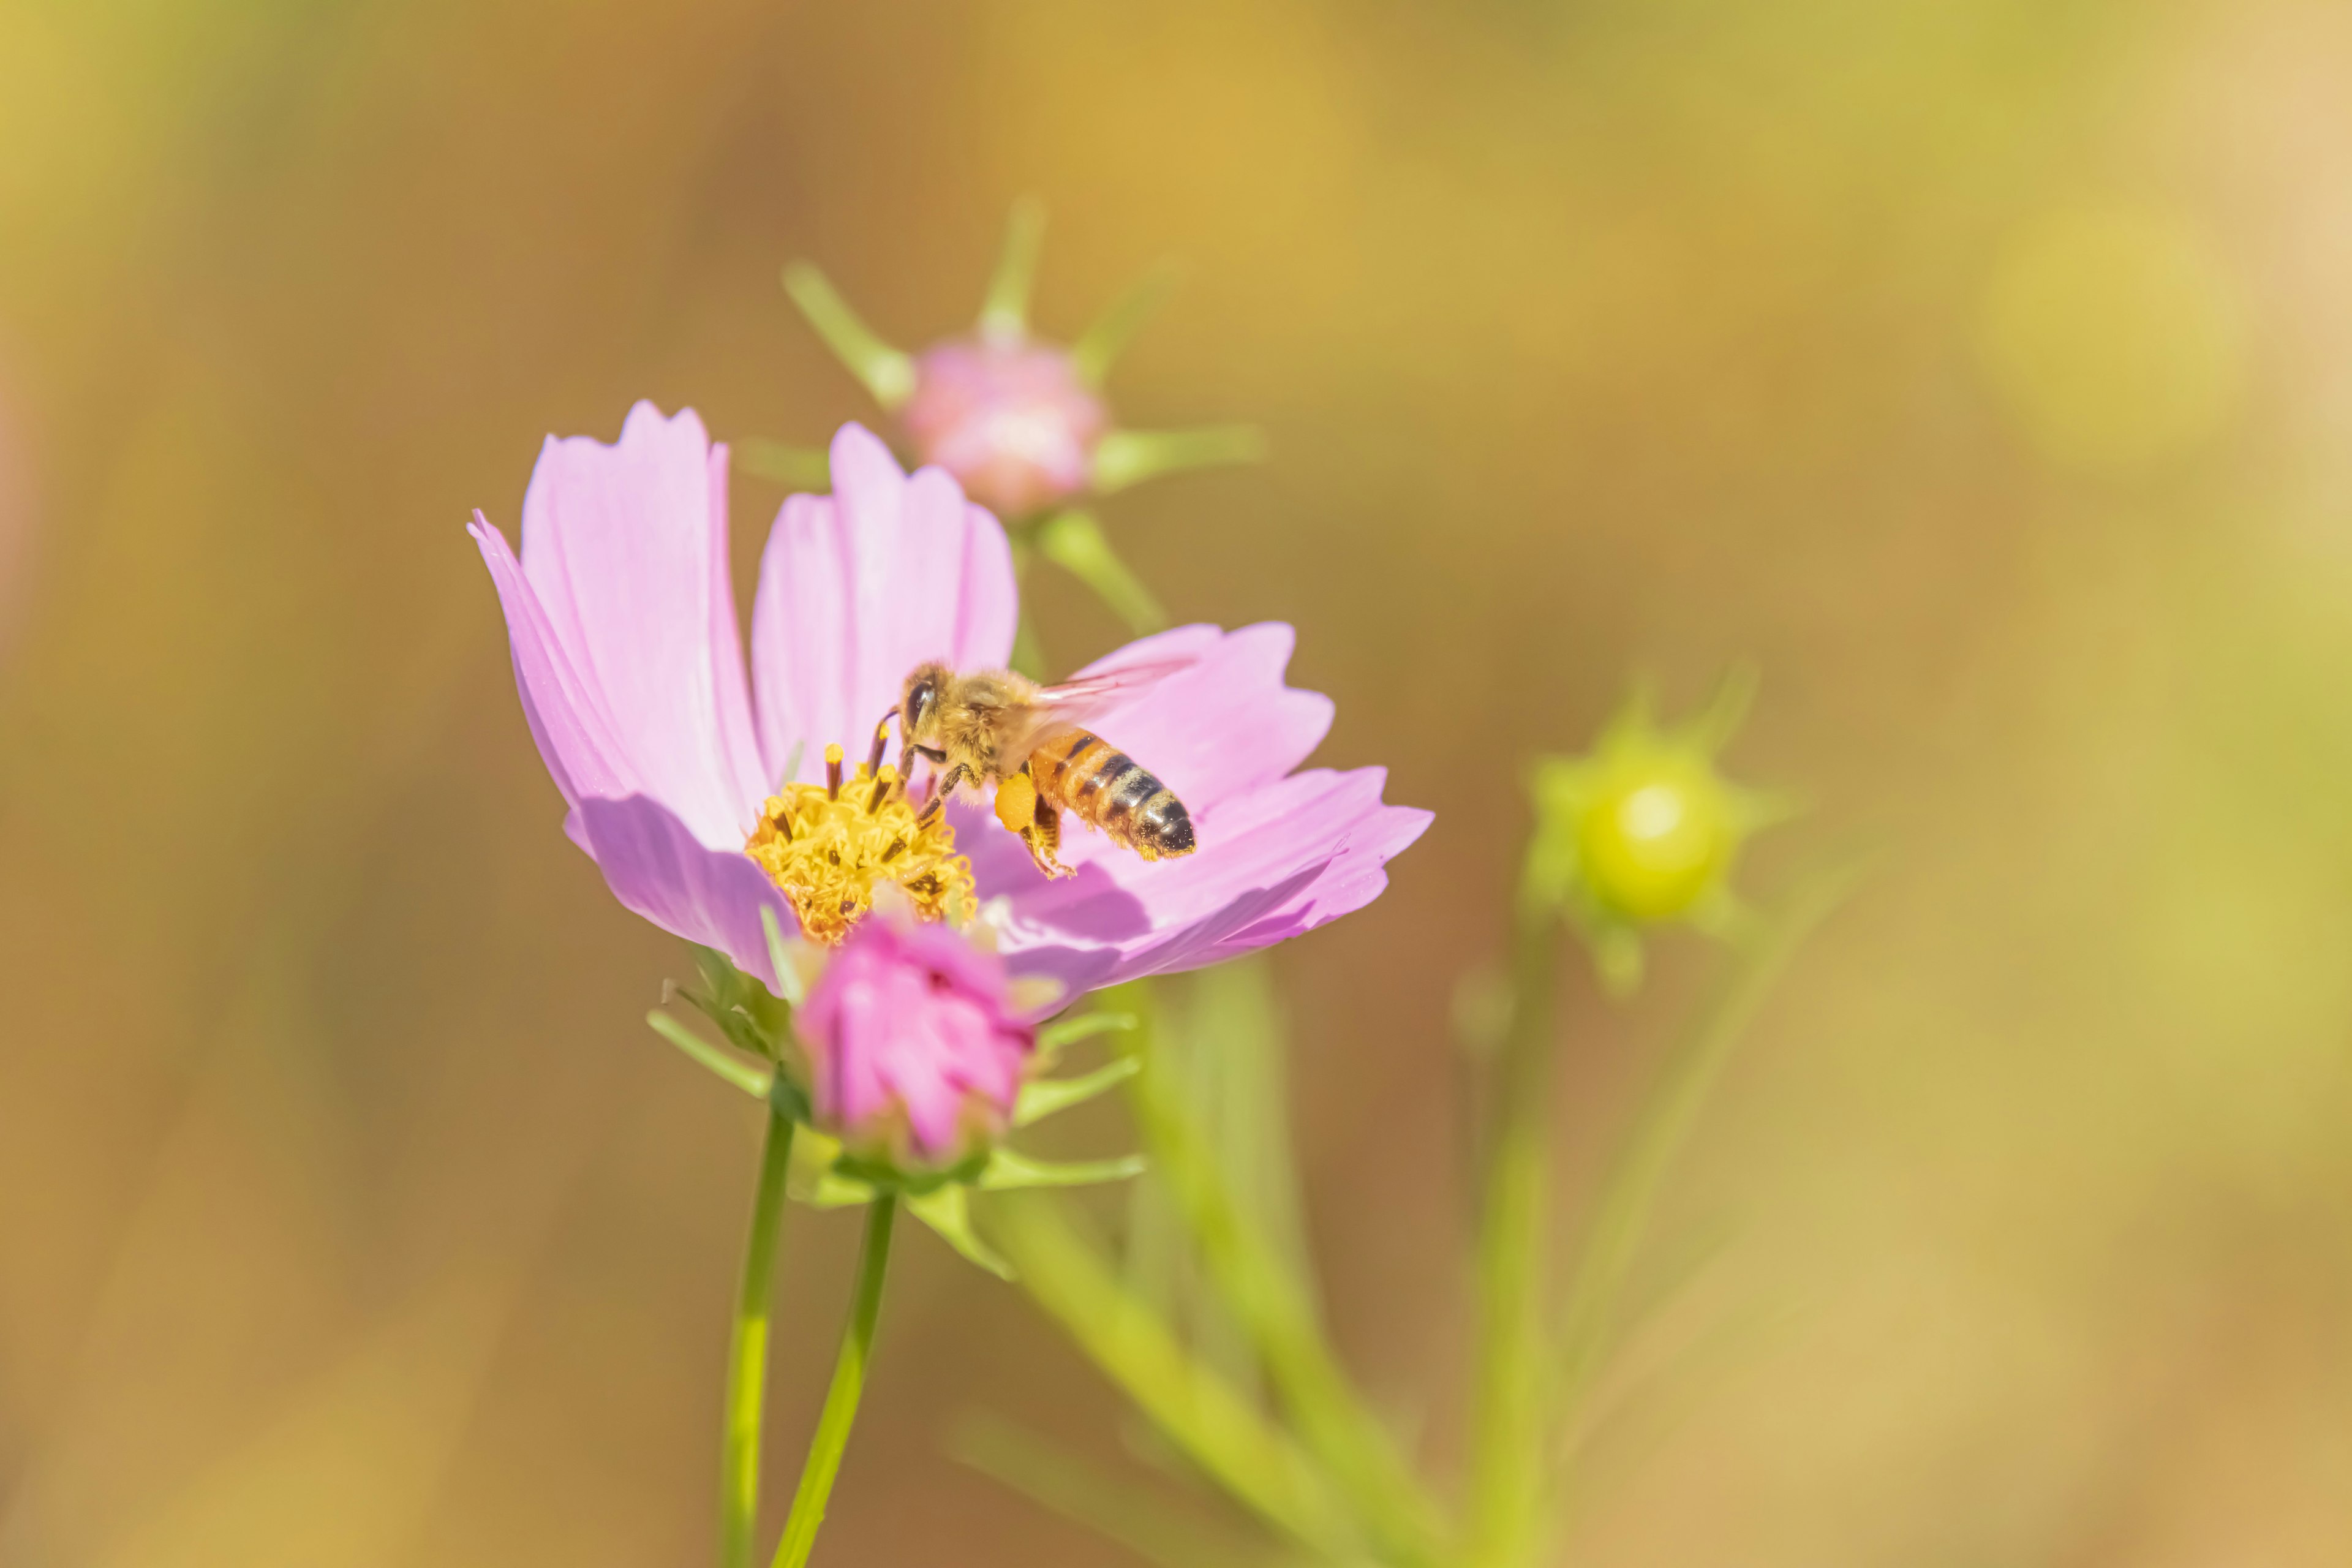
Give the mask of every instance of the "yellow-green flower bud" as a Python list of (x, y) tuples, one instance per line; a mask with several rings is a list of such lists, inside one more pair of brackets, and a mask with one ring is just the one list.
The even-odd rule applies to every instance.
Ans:
[(1736, 809), (1722, 781), (1698, 758), (1661, 752), (1604, 784), (1578, 823), (1579, 842), (1593, 891), (1612, 909), (1635, 920), (1660, 921), (1684, 913), (1719, 883), (1738, 845)]
[(1636, 690), (1604, 730), (1588, 754), (1539, 760), (1531, 781), (1538, 818), (1523, 876), (1523, 896), (1533, 908), (1561, 910), (1573, 920), (1592, 947), (1603, 977), (1613, 990), (1631, 990), (1642, 970), (1639, 928), (1675, 921), (1719, 931), (1737, 911), (1728, 879), (1746, 838), (1788, 813), (1781, 802), (1727, 780), (1717, 766), (1717, 753), (1736, 731), (1752, 694), (1753, 679), (1741, 671), (1727, 679), (1708, 709), (1680, 726), (1659, 725), (1645, 693)]

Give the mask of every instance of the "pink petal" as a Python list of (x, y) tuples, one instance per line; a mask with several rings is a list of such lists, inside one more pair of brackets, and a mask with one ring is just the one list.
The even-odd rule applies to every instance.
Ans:
[(900, 1034), (892, 1043), (892, 1085), (905, 1108), (918, 1145), (927, 1153), (942, 1152), (953, 1145), (965, 1102), (965, 1090), (953, 1073), (961, 1053), (954, 1033), (958, 1021), (910, 996), (907, 1009), (892, 1025)]
[(1206, 625), (1180, 627), (1132, 643), (1078, 673), (1086, 677), (1180, 656), (1196, 660), (1191, 667), (1118, 700), (1087, 725), (1168, 784), (1196, 818), (1230, 797), (1282, 778), (1311, 754), (1329, 729), (1335, 708), (1328, 697), (1284, 686), (1283, 676), (1296, 641), (1293, 628), (1282, 623), (1263, 623), (1228, 633)]
[(1370, 901), (1385, 885), (1384, 863), (1424, 832), (1431, 814), (1381, 803), (1385, 770), (1371, 767), (1344, 773), (1315, 769), (1232, 797), (1195, 816), (1199, 849), (1181, 859), (1148, 863), (1066, 819), (1063, 858), (1081, 869), (1074, 879), (1050, 883), (1030, 866), (1017, 840), (981, 818), (959, 822), (959, 842), (970, 854), (982, 896), (1005, 896), (1009, 916), (1003, 954), (1013, 968), (1097, 986), (1158, 971), (1196, 967), (1310, 930)]
[(478, 513), (467, 532), (475, 539), (491, 575), (509, 626), (511, 658), (525, 716), (542, 758), (568, 806), (590, 796), (615, 796), (636, 792), (641, 786), (629, 752), (612, 732), (602, 708), (568, 658), (503, 535)]
[[(538, 599), (546, 628), (576, 677), (567, 693), (577, 709), (593, 711), (622, 753), (610, 760), (644, 793), (662, 801), (706, 844), (740, 848), (762, 794), (729, 575), (725, 449), (713, 447), (691, 409), (667, 420), (648, 402), (634, 406), (613, 447), (584, 437), (547, 440), (524, 500), (522, 572)], [(541, 724), (553, 722), (544, 703), (534, 703)]]
[(824, 745), (838, 741), (856, 760), (883, 713), (897, 704), (907, 674), (928, 658), (960, 668), (1000, 668), (1009, 657), (1019, 607), (1009, 545), (994, 518), (966, 502), (950, 477), (933, 468), (906, 477), (878, 438), (854, 424), (840, 430), (831, 450), (834, 497), (793, 496), (782, 510), (762, 559), (751, 641), (761, 738), (769, 776), (778, 779), (798, 746), (800, 779), (820, 777)]
[(764, 907), (775, 910), (782, 932), (790, 937), (798, 928), (788, 904), (757, 865), (740, 850), (707, 847), (660, 802), (638, 795), (620, 799), (583, 799), (567, 827), (593, 858), (618, 902), (667, 931), (725, 953), (738, 967), (777, 990), (760, 911)]

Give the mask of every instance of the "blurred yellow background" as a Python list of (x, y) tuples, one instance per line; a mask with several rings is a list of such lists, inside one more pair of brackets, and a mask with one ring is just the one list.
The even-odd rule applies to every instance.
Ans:
[[(1760, 889), (1824, 844), (1879, 842), (1885, 868), (1800, 962), (1705, 1121), (1656, 1250), (1730, 1238), (1697, 1291), (1638, 1342), (1576, 1538), (1590, 1564), (2340, 1564), (2352, 1555), (2352, 12), (2321, 0), (1658, 0), (817, 5), (0, 0), (0, 1563), (9, 1568), (694, 1563), (709, 1550), (719, 1367), (756, 1125), (641, 1024), (683, 951), (615, 906), (575, 848), (518, 712), (496, 601), (461, 525), (476, 505), (510, 529), (542, 433), (614, 434), (633, 398), (699, 407), (716, 433), (814, 443), (871, 409), (781, 297), (777, 266), (803, 254), (904, 346), (968, 321), (1014, 195), (1051, 209), (1037, 316), (1066, 333), (1160, 255), (1184, 258), (1188, 283), (1113, 381), (1130, 423), (1263, 422), (1271, 465), (1158, 482), (1105, 509), (1120, 545), (1180, 618), (1297, 623), (1297, 679), (1339, 700), (1325, 762), (1391, 765), (1391, 796), (1439, 813), (1378, 905), (1282, 952), (1315, 1247), (1349, 1358), (1441, 1468), (1459, 1443), (1464, 1212), (1447, 995), (1501, 938), (1528, 754), (1584, 742), (1636, 668), (1689, 704), (1729, 658), (1759, 659), (1764, 698), (1732, 763), (1812, 803), (1748, 868)], [(1122, 1560), (942, 1457), (942, 1429), (982, 1406), (1099, 1449), (1122, 1428), (1117, 1401), (1015, 1295), (912, 1235), (822, 1560), (1035, 1565)], [(1571, 1215), (1704, 949), (1677, 939), (1632, 1010), (1579, 983), (1565, 1022), (1563, 1207)], [(796, 1212), (788, 1235), (770, 1494), (792, 1474), (828, 1366), (856, 1220)], [(1080, 589), (1045, 580), (1037, 614), (1065, 664), (1116, 640)], [(749, 560), (782, 491), (737, 478), (737, 549)]]

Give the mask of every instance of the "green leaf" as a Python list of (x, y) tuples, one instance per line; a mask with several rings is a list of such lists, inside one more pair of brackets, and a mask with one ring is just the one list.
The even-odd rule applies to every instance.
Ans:
[(982, 1268), (1009, 1282), (1015, 1278), (1011, 1265), (979, 1236), (972, 1224), (968, 1187), (961, 1184), (951, 1184), (907, 1201), (907, 1211), (928, 1226), (961, 1256)]
[(1139, 1058), (1122, 1057), (1077, 1078), (1034, 1080), (1024, 1085), (1020, 1092), (1013, 1120), (1015, 1127), (1024, 1127), (1096, 1098), (1141, 1069)]
[(1033, 196), (1016, 200), (1011, 211), (1004, 245), (986, 294), (977, 326), (982, 336), (988, 340), (1017, 342), (1026, 336), (1028, 310), (1045, 218), (1044, 208)]
[(1041, 1187), (1087, 1185), (1129, 1179), (1141, 1173), (1148, 1162), (1139, 1154), (1087, 1162), (1058, 1163), (1039, 1161), (1000, 1145), (980, 1174), (976, 1184), (985, 1190), (997, 1191)]
[(763, 1101), (768, 1099), (773, 1075), (770, 1070), (740, 1061), (709, 1044), (667, 1013), (655, 1009), (646, 1014), (648, 1026), (693, 1060), (737, 1089)]
[(1035, 539), (1039, 552), (1085, 584), (1138, 636), (1164, 629), (1169, 620), (1155, 597), (1118, 554), (1092, 514), (1078, 509), (1055, 513), (1038, 526)]
[(917, 375), (911, 356), (889, 345), (873, 332), (813, 264), (796, 260), (782, 270), (783, 288), (824, 342), (885, 409), (895, 409), (911, 395)]

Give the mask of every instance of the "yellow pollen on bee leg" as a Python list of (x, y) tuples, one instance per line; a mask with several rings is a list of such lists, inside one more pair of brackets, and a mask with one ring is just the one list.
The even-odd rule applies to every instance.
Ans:
[(963, 921), (976, 915), (977, 902), (970, 864), (955, 848), (953, 827), (941, 816), (920, 823), (897, 784), (896, 769), (859, 767), (845, 784), (840, 769), (841, 747), (828, 747), (828, 784), (788, 784), (768, 800), (744, 850), (791, 901), (805, 936), (827, 945), (838, 943), (872, 906), (874, 889), (882, 882), (896, 885), (908, 894), (919, 919)]
[(1034, 778), (1024, 773), (1007, 775), (1000, 784), (994, 802), (995, 816), (1004, 827), (1015, 833), (1023, 832), (1034, 824), (1037, 797)]

